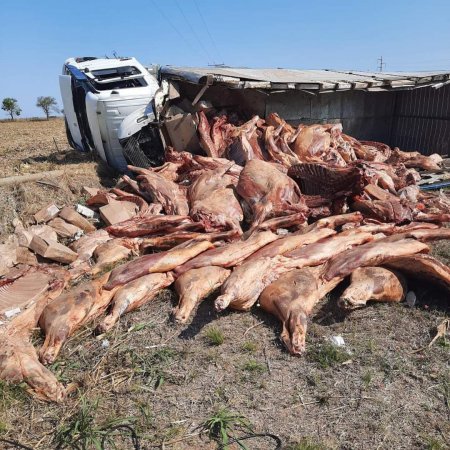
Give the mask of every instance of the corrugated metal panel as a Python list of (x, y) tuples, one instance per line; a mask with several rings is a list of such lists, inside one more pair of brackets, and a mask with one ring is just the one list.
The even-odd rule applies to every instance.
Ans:
[(450, 153), (450, 86), (448, 85), (439, 89), (425, 88), (397, 93), (396, 106), (394, 116), (394, 123), (390, 140), (390, 144), (406, 150), (417, 150), (424, 154), (438, 153), (442, 155), (446, 155)]
[(267, 97), (265, 115), (275, 112), (288, 121), (293, 124), (303, 123), (307, 124), (316, 123), (342, 123), (345, 132), (359, 139), (389, 142), (392, 119), (394, 112), (396, 92), (381, 92), (377, 93), (358, 91), (346, 91), (313, 96), (302, 92), (290, 92), (274, 93)]

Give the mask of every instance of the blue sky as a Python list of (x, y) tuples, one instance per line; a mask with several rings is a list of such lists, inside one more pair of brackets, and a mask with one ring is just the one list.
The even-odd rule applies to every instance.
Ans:
[(224, 63), (232, 66), (377, 70), (377, 58), (382, 55), (386, 63), (386, 71), (411, 70), (450, 69), (450, 0), (431, 0), (427, 2), (415, 0), (341, 1), (245, 0), (173, 0), (107, 1), (65, 0), (15, 1), (2, 0), (0, 6), (0, 100), (8, 95), (17, 98), (25, 117), (43, 115), (35, 106), (36, 98), (41, 95), (52, 95), (60, 102), (58, 79), (64, 60), (71, 56), (111, 56), (114, 51), (123, 56), (136, 56), (143, 64), (203, 65), (214, 63)]

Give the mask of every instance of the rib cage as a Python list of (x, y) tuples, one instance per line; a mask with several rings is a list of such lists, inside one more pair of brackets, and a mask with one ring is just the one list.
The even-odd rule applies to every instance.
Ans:
[(292, 166), (288, 171), (288, 176), (296, 180), (303, 194), (324, 196), (328, 198), (334, 198), (351, 193), (358, 193), (363, 189), (362, 173), (359, 168), (353, 167), (344, 168), (338, 167), (331, 167), (327, 165), (319, 163), (303, 163)]

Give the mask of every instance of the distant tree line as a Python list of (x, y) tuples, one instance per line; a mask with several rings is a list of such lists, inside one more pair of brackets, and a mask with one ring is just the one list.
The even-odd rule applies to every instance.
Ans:
[[(48, 121), (51, 112), (60, 113), (57, 102), (55, 98), (50, 96), (41, 96), (37, 98), (36, 106), (42, 109)], [(12, 121), (13, 120), (20, 115), (22, 110), (19, 106), (18, 102), (15, 98), (7, 97), (3, 99), (1, 109), (5, 111), (10, 117)]]

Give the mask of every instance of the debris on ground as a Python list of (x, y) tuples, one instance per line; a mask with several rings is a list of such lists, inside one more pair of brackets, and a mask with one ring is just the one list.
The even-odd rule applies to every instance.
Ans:
[[(377, 142), (359, 141), (343, 133), (340, 125), (301, 125), (295, 128), (273, 113), (265, 121), (256, 116), (246, 123), (229, 122), (226, 116), (208, 118), (202, 111), (200, 115), (199, 143), (207, 157), (167, 147), (163, 166), (153, 168), (127, 167), (136, 177), (136, 181), (125, 174), (112, 189), (83, 188), (89, 196), (85, 206), (50, 204), (35, 213), (36, 225), (26, 227), (17, 220), (1, 255), (0, 301), (5, 305), (4, 322), (0, 328), (0, 379), (27, 383), (31, 392), (43, 400), (60, 401), (66, 396), (65, 388), (45, 366), (54, 362), (67, 339), (77, 330), (105, 314), (96, 331), (107, 332), (126, 314), (151, 301), (163, 289), (174, 284), (180, 302), (173, 312), (175, 322), (186, 323), (195, 313), (196, 306), (213, 292), (218, 290), (214, 305), (216, 312), (232, 309), (248, 312), (258, 300), (262, 309), (278, 318), (282, 325), (281, 340), (291, 355), (302, 355), (306, 349), (308, 321), (318, 303), (348, 277), (350, 282), (337, 304), (346, 311), (365, 306), (368, 301), (401, 302), (408, 294), (408, 279), (425, 277), (427, 281), (450, 289), (450, 268), (428, 254), (431, 242), (450, 238), (450, 230), (442, 224), (450, 221), (450, 198), (445, 192), (431, 193), (419, 190), (420, 170), (438, 170), (443, 159), (438, 155), (424, 156), (417, 152), (405, 152)], [(38, 353), (30, 341), (30, 333), (37, 325), (45, 334), (45, 341)], [(9, 318), (6, 312), (20, 308), (19, 314)], [(336, 345), (342, 345), (342, 336), (335, 336)]]
[(330, 342), (334, 345), (340, 347), (345, 347), (345, 342), (344, 338), (340, 335), (335, 335), (337, 336), (331, 336), (330, 338)]

